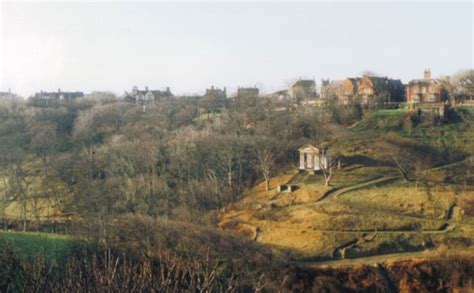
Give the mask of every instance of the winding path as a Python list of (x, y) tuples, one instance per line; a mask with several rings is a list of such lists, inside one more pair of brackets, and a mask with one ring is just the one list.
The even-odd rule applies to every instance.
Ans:
[[(409, 252), (404, 252), (371, 256), (362, 257), (338, 260), (331, 260), (312, 262), (291, 262), (291, 264), (301, 267), (306, 268), (334, 267), (340, 267), (357, 265), (361, 264), (365, 265), (382, 264), (386, 263), (388, 261), (392, 262), (399, 261), (407, 260), (415, 258), (426, 258), (435, 257), (439, 254), (435, 251), (429, 250), (421, 250), (423, 251)], [(455, 251), (445, 252), (445, 254), (451, 255), (472, 255), (474, 252), (473, 248), (460, 251)]]
[[(397, 253), (381, 255), (344, 259), (345, 249), (349, 248), (357, 244), (364, 236), (356, 238), (335, 248), (333, 256), (337, 255), (343, 258), (325, 261), (299, 262), (294, 262), (299, 266), (307, 267), (310, 266), (325, 266), (363, 264), (367, 264), (382, 263), (388, 260), (401, 260), (428, 255), (426, 251), (408, 252)], [(437, 234), (450, 232), (456, 228), (456, 224), (455, 217), (459, 209), (454, 201), (447, 212), (447, 215), (442, 226), (438, 229), (416, 231), (412, 230), (385, 230), (379, 231), (375, 230), (347, 231), (327, 230), (327, 232), (358, 233), (375, 233), (379, 234), (398, 233), (409, 233), (432, 234)], [(365, 187), (371, 185), (386, 182), (402, 178), (400, 175), (393, 175), (389, 176), (385, 176), (350, 186), (346, 187), (333, 189), (328, 191), (318, 200), (316, 202), (321, 202), (336, 198), (341, 194)], [(468, 157), (467, 159), (435, 168), (425, 170), (425, 172), (447, 168), (470, 160)]]
[(325, 201), (329, 199), (334, 198), (344, 193), (348, 192), (365, 187), (371, 185), (380, 183), (384, 182), (388, 182), (397, 179), (401, 178), (401, 176), (399, 175), (392, 175), (390, 176), (385, 176), (377, 178), (367, 181), (350, 186), (339, 188), (332, 189), (328, 191), (319, 199), (315, 202), (320, 202)]

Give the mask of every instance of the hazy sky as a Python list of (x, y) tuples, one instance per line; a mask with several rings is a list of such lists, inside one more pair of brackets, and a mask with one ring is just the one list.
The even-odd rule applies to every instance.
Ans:
[(406, 81), (421, 77), (425, 67), (431, 67), (434, 76), (453, 73), (459, 70), (473, 67), (473, 2), (403, 2), (334, 2), (292, 3), (272, 2), (220, 3), (96, 2), (85, 3), (76, 2), (26, 3), (1, 2), (0, 91), (11, 89), (24, 95), (41, 90), (111, 90), (120, 94), (134, 85), (159, 89), (169, 86), (176, 93), (199, 93), (212, 84), (233, 90), (237, 85), (246, 86), (257, 85), (267, 92), (282, 88), (299, 77), (316, 78), (318, 85), (320, 78), (342, 79), (348, 76), (356, 76), (367, 70)]

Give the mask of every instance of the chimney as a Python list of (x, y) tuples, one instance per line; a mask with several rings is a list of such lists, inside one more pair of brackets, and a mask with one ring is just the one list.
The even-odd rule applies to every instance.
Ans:
[(148, 92), (148, 86), (145, 86), (145, 91)]
[(428, 67), (426, 70), (425, 68), (424, 75), (424, 79), (426, 80), (431, 79), (431, 71)]
[(166, 92), (169, 93), (170, 93), (170, 87), (166, 87)]
[(58, 90), (58, 94), (62, 92), (61, 91), (59, 87)]

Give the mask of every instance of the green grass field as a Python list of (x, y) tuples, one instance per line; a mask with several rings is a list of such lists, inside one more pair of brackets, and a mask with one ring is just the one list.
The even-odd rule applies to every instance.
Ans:
[(394, 131), (403, 129), (403, 123), (405, 116), (408, 112), (407, 110), (403, 109), (396, 109), (394, 110), (379, 110), (373, 113), (371, 113), (365, 118), (353, 126), (351, 130), (354, 132), (364, 132), (370, 130), (376, 130), (385, 131), (389, 130)]
[(21, 255), (27, 257), (34, 257), (39, 254), (43, 254), (46, 258), (51, 260), (55, 259), (56, 260), (61, 259), (67, 255), (71, 248), (74, 240), (68, 236), (55, 234), (46, 233), (24, 232), (12, 232), (0, 231), (0, 249), (4, 249), (8, 248), (18, 252), (17, 255)]

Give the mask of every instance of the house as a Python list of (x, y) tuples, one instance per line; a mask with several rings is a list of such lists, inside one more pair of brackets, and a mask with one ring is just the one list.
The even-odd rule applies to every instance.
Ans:
[(300, 161), (299, 168), (300, 171), (308, 171), (312, 172), (317, 171), (323, 169), (328, 169), (330, 164), (330, 155), (329, 151), (327, 147), (321, 147), (319, 148), (312, 145), (307, 145), (298, 149), (300, 157)]
[(238, 86), (236, 98), (247, 97), (258, 97), (259, 95), (259, 89), (255, 87), (239, 87)]
[(420, 103), (440, 103), (444, 101), (444, 91), (441, 84), (440, 80), (431, 78), (431, 69), (425, 69), (423, 79), (419, 79), (411, 80), (408, 84), (406, 88), (407, 103), (417, 104)]
[(84, 93), (79, 91), (73, 92), (63, 92), (59, 88), (57, 92), (48, 92), (42, 91), (37, 93), (36, 92), (34, 96), (30, 97), (30, 102), (37, 106), (47, 106), (61, 102), (72, 101), (84, 97)]
[(404, 102), (404, 86), (400, 79), (391, 79), (387, 77), (380, 77), (366, 74), (361, 77), (353, 78), (346, 78), (340, 87), (337, 91), (338, 96), (345, 105), (359, 97), (362, 104), (368, 104), (372, 102), (377, 102), (375, 99), (379, 97), (385, 99), (381, 102), (387, 103), (400, 102)]
[(299, 79), (299, 80), (289, 87), (288, 93), (290, 97), (293, 101), (298, 101), (310, 99), (313, 99), (317, 97), (316, 86), (316, 84), (314, 80), (307, 80)]
[(213, 86), (211, 86), (211, 88), (206, 89), (205, 93), (203, 97), (203, 104), (206, 108), (210, 109), (214, 109), (214, 110), (218, 108), (225, 107), (226, 105), (227, 99), (227, 95), (226, 88), (221, 89)]
[(218, 99), (226, 99), (227, 97), (227, 95), (226, 88), (221, 89), (217, 87), (211, 86), (211, 88), (206, 89), (206, 93), (205, 91), (204, 97), (212, 97)]
[(64, 92), (60, 90), (59, 88), (57, 92), (46, 92), (42, 91), (38, 93), (35, 94), (33, 98), (37, 100), (75, 100), (75, 99), (84, 97), (84, 96), (83, 92), (75, 91), (77, 92)]
[(325, 80), (323, 79), (321, 82), (320, 98), (323, 100), (327, 100), (335, 96), (342, 96), (341, 92), (343, 83), (343, 80), (330, 81), (329, 79)]
[(359, 97), (361, 104), (368, 104), (372, 102), (376, 102), (376, 98), (380, 97), (384, 99), (382, 102), (387, 103), (400, 102), (404, 102), (404, 86), (400, 79), (391, 79), (387, 77), (381, 77), (369, 75), (363, 75), (362, 77), (348, 78), (342, 81), (338, 81), (330, 83), (326, 81), (321, 90), (321, 97), (328, 98), (332, 95), (336, 95), (343, 104), (347, 104)]
[(7, 92), (0, 92), (0, 100), (11, 100), (17, 98), (17, 95), (11, 92), (10, 88)]
[(423, 79), (416, 79), (409, 82), (406, 88), (407, 102), (411, 109), (417, 109), (421, 119), (435, 119), (442, 122), (446, 117), (448, 104), (447, 103), (446, 91), (439, 79), (433, 79), (431, 76), (431, 69), (425, 69)]
[(165, 91), (155, 90), (149, 90), (148, 87), (145, 87), (145, 90), (139, 90), (137, 86), (133, 86), (131, 93), (125, 92), (123, 98), (124, 100), (138, 104), (149, 104), (147, 103), (158, 101), (162, 99), (173, 97), (169, 87), (167, 87)]

